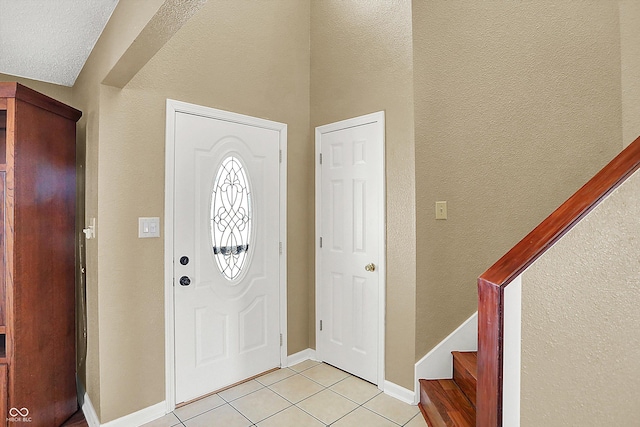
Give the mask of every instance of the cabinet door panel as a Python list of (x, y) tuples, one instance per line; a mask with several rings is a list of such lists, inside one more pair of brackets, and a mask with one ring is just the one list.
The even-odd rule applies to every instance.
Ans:
[(8, 387), (7, 364), (0, 364), (0, 426), (7, 426), (7, 420), (8, 416), (7, 409), (8, 400), (7, 391)]
[[(0, 164), (6, 164), (6, 129), (7, 125), (6, 121), (7, 115), (7, 111), (0, 109), (0, 160)], [(3, 106), (0, 104), (0, 108)], [(6, 99), (4, 103), (6, 104)]]

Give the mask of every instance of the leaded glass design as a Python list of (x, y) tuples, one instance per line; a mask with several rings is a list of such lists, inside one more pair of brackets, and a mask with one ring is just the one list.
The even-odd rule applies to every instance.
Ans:
[(214, 257), (221, 274), (231, 281), (239, 277), (247, 260), (249, 246), (251, 238), (252, 212), (252, 203), (248, 178), (242, 164), (238, 158), (233, 156), (228, 156), (222, 162), (216, 174), (212, 190), (211, 207), (211, 233)]

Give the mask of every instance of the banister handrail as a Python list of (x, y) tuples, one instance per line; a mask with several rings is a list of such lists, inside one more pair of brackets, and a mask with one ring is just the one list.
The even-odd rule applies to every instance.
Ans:
[(606, 166), (485, 272), (478, 278), (478, 372), (476, 418), (476, 427), (502, 427), (502, 376), (504, 317), (504, 288), (516, 278), (568, 231), (623, 182), (640, 168), (640, 136), (610, 162)]

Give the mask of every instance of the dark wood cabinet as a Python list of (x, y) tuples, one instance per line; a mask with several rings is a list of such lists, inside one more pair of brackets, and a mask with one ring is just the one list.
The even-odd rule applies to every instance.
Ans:
[(77, 411), (75, 344), (75, 147), (76, 124), (81, 112), (19, 84), (0, 82), (0, 268), (0, 380), (0, 425), (43, 427), (59, 426)]

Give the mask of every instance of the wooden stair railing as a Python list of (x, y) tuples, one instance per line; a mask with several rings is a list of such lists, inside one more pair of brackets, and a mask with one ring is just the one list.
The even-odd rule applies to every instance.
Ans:
[(478, 380), (476, 414), (476, 427), (502, 427), (502, 387), (504, 312), (504, 289), (559, 239), (606, 197), (640, 167), (640, 136), (608, 164), (589, 181), (498, 261), (478, 278)]

